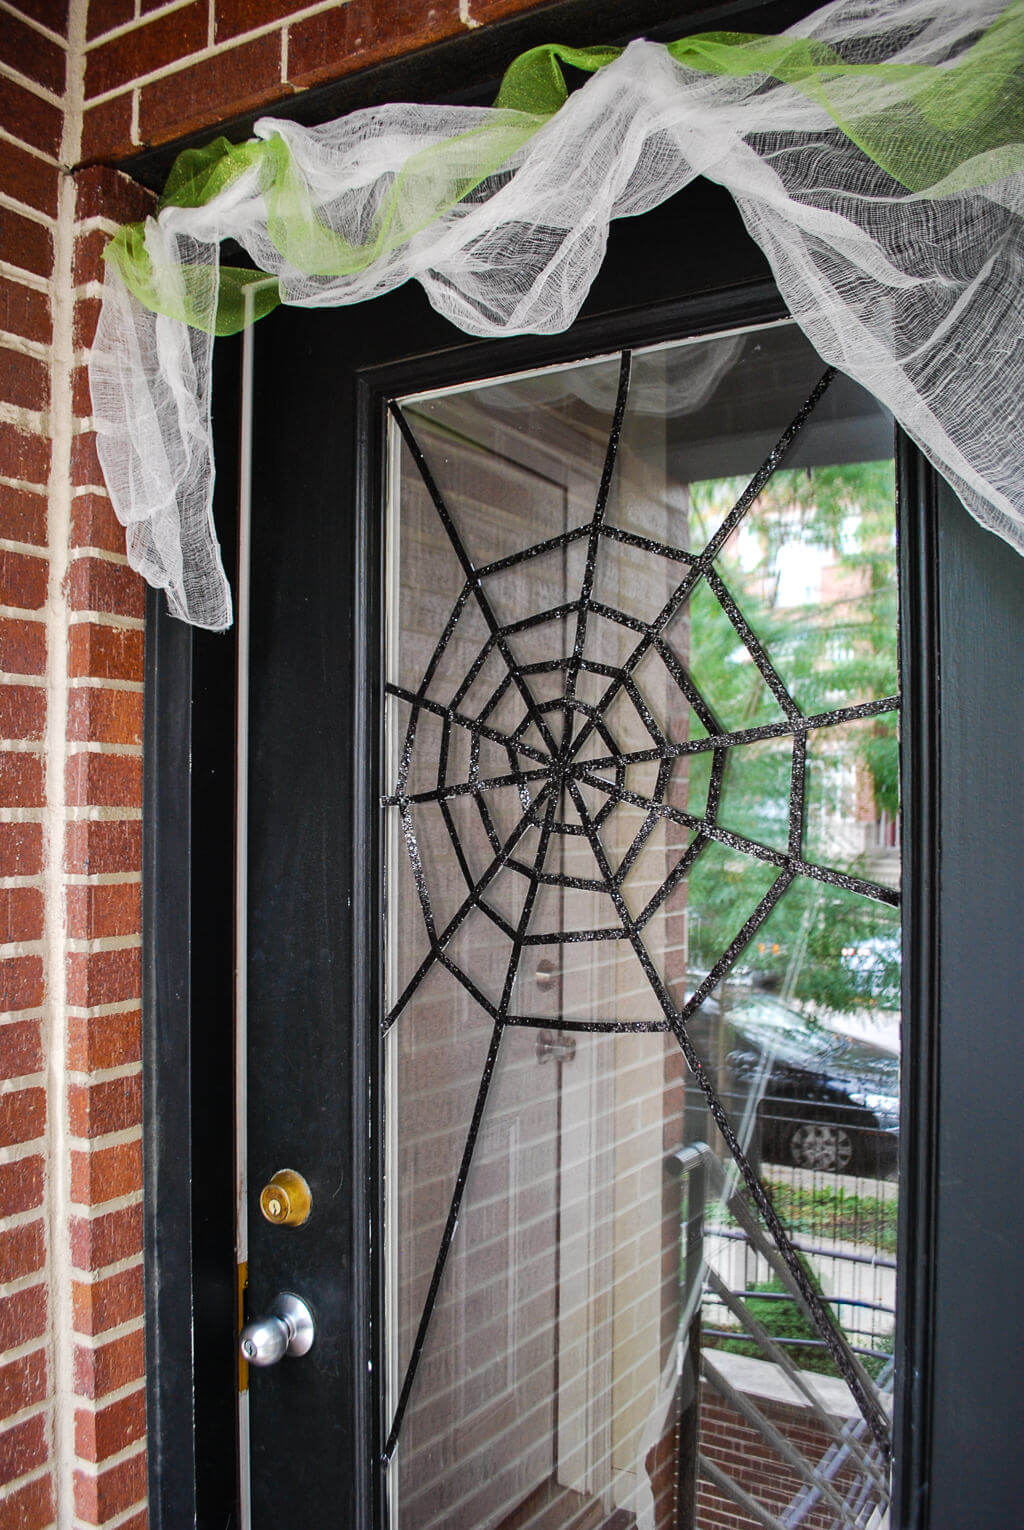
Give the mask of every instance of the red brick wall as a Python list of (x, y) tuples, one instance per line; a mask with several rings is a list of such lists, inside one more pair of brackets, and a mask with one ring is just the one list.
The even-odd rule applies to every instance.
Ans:
[(139, 147), (164, 143), (233, 115), (270, 104), (304, 89), (541, 4), (545, 0), (347, 0), (302, 4), (292, 0), (196, 0), (161, 6), (141, 0), (142, 19), (135, 23), (136, 0), (89, 0), (85, 77), (85, 107), (81, 151), (84, 162), (128, 154)]
[[(702, 1388), (700, 1424), (700, 1450), (770, 1514), (778, 1516), (806, 1486), (805, 1481), (769, 1447), (760, 1434), (706, 1384)], [(833, 1444), (833, 1439), (815, 1420), (808, 1409), (752, 1397), (757, 1407), (810, 1464), (818, 1464)], [(760, 1530), (760, 1524), (709, 1480), (702, 1477), (698, 1484), (697, 1521), (702, 1530)], [(801, 1521), (805, 1530), (828, 1530), (835, 1525), (835, 1510), (821, 1502)], [(849, 1464), (837, 1472), (832, 1483), (843, 1500), (858, 1478)]]
[(0, 130), (0, 589), (0, 878), (0, 978), (0, 1072), (0, 1423), (0, 1525), (35, 1530), (54, 1521), (55, 1495), (50, 1463), (55, 1435), (58, 1379), (54, 1362), (52, 1320), (57, 1266), (67, 1267), (68, 1249), (55, 1235), (51, 1122), (63, 1105), (52, 1097), (48, 1067), (55, 1027), (49, 1003), (49, 864), (61, 855), (60, 837), (46, 808), (54, 787), (46, 758), (55, 716), (53, 679), (59, 658), (48, 626), (58, 571), (51, 556), (48, 493), (56, 470), (51, 434), (55, 320), (49, 283), (54, 267), (60, 193), (66, 65), (66, 15), (58, 3), (34, 8), (46, 31), (6, 14), (0, 22)]
[(144, 215), (151, 198), (107, 166), (143, 145), (162, 143), (306, 88), (542, 2), (538, 0), (337, 0), (305, 5), (281, 0), (6, 0), (0, 13), (0, 701), (0, 1063), (0, 1530), (43, 1530), (51, 1524), (141, 1530), (146, 1523), (144, 1367), (141, 1232), (140, 918), (143, 589), (125, 560), (123, 533), (110, 512), (90, 430), (86, 365), (98, 309), (104, 243), (120, 221)]

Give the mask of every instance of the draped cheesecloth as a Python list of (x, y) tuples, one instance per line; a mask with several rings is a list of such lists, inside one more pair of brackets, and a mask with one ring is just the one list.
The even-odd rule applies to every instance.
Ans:
[[(165, 587), (173, 614), (202, 627), (224, 629), (232, 609), (212, 519), (211, 354), (213, 339), (282, 302), (309, 307), (358, 303), (416, 278), (435, 308), (468, 334), (487, 336), (557, 332), (572, 323), (601, 264), (611, 218), (644, 213), (702, 174), (727, 188), (768, 260), (788, 309), (821, 355), (879, 397), (982, 523), (1024, 551), (1024, 0), (838, 0), (774, 39), (715, 33), (665, 46), (641, 40), (619, 49), (540, 49), (516, 61), (493, 108), (386, 104), (313, 128), (267, 117), (256, 124), (254, 141), (181, 156), (157, 217), (122, 231), (109, 249), (104, 298), (90, 369), (99, 454), (115, 510), (127, 529), (129, 561), (154, 585)], [(219, 245), (227, 237), (243, 246), (259, 270), (220, 270)], [(568, 95), (559, 60), (591, 73), (584, 85)]]

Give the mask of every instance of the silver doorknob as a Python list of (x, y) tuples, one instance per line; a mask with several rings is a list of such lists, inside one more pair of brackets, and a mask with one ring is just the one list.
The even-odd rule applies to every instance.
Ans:
[(262, 1367), (274, 1365), (286, 1356), (299, 1357), (309, 1352), (315, 1338), (315, 1323), (309, 1308), (297, 1295), (282, 1292), (272, 1301), (269, 1314), (246, 1324), (240, 1335), (240, 1350), (243, 1357), (251, 1366)]

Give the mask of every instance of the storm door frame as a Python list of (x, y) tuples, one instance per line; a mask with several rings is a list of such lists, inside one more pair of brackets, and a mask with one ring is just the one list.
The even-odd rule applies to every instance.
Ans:
[[(1012, 1442), (1015, 1400), (1005, 1344), (979, 1344), (962, 1293), (996, 1207), (1004, 1236), (1024, 1246), (1024, 1195), (1007, 1204), (981, 1166), (1006, 1167), (982, 1114), (988, 1086), (977, 1070), (947, 1068), (952, 1049), (967, 1063), (976, 1006), (1001, 991), (1006, 1015), (1024, 1013), (1024, 979), (1003, 938), (996, 965), (980, 971), (976, 953), (1024, 881), (1024, 861), (1004, 818), (961, 812), (977, 790), (979, 750), (997, 758), (1024, 736), (1024, 691), (1002, 654), (1024, 653), (1018, 562), (968, 518), (950, 491), (904, 440), (899, 447), (902, 714), (904, 1015), (902, 1108), (901, 1165), (894, 1530), (962, 1530), (964, 1494), (979, 1523), (995, 1523), (1024, 1481)], [(168, 617), (162, 595), (147, 601), (144, 779), (144, 1201), (151, 1524), (155, 1530), (236, 1526), (235, 1259), (232, 1094), (235, 639), (193, 631)], [(380, 505), (383, 399), (391, 392), (441, 384), (446, 369), (429, 356), (420, 366), (366, 369), (357, 380), (356, 470), (363, 528)], [(492, 371), (614, 349), (627, 338), (633, 346), (665, 333), (670, 314), (656, 307), (644, 316), (582, 324), (573, 340), (448, 341), (454, 358), (493, 351)], [(228, 568), (234, 557), (240, 343), (221, 341), (216, 348), (217, 519)], [(723, 22), (776, 28), (809, 6), (691, 10), (660, 29), (667, 35)], [(375, 99), (441, 98), (436, 56), (410, 76), (413, 60), (401, 60), (391, 80), (373, 70)], [(570, 40), (592, 40), (608, 7), (574, 2), (530, 18), (534, 40), (550, 37), (556, 11)], [(769, 292), (750, 288), (714, 309), (709, 329), (771, 317)], [(974, 675), (999, 692), (999, 709), (957, 705)], [(951, 1357), (971, 1351), (978, 1362), (972, 1384), (952, 1395)], [(939, 1183), (948, 1164), (969, 1169), (973, 1187), (952, 1193), (947, 1175), (940, 1227)], [(996, 1467), (983, 1421), (1001, 1410), (1008, 1422)], [(364, 1478), (361, 1530), (377, 1523), (371, 1486)], [(531, 36), (522, 25), (502, 32), (509, 57)], [(986, 896), (957, 872), (986, 864)], [(371, 1399), (355, 1403), (368, 1437), (376, 1427)], [(625, 281), (614, 265), (619, 237), (614, 232), (604, 282)], [(166, 166), (153, 157), (141, 170), (158, 181)], [(380, 1277), (366, 1250), (363, 1285)], [(369, 1121), (359, 1118), (351, 1136), (368, 1142)], [(947, 1072), (940, 1072), (939, 1030), (946, 1036)], [(357, 1200), (365, 1183), (352, 1163)], [(366, 1226), (371, 1207), (357, 1204)]]

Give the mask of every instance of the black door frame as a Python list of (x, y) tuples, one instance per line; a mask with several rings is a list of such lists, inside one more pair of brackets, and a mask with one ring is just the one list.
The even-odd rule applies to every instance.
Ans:
[[(963, 1301), (964, 1287), (976, 1290), (983, 1212), (1012, 1244), (1024, 1234), (1024, 1195), (1007, 1205), (997, 1190), (1007, 1165), (998, 1137), (977, 1127), (993, 1100), (990, 1083), (969, 1067), (974, 1012), (997, 1013), (995, 1029), (1013, 1056), (1013, 1018), (1024, 1009), (1024, 981), (1014, 961), (1011, 910), (1024, 867), (1019, 803), (1005, 787), (988, 816), (960, 811), (978, 789), (979, 761), (999, 761), (1024, 735), (1024, 702), (988, 651), (1024, 652), (1015, 556), (969, 521), (950, 492), (912, 450), (900, 453), (904, 838), (904, 1057), (903, 1140), (896, 1431), (900, 1442), (893, 1521), (898, 1530), (963, 1530), (967, 1524), (1010, 1524), (1024, 1488), (1011, 1438), (1016, 1402), (1006, 1339), (979, 1341), (977, 1301)], [(144, 1107), (150, 1510), (154, 1530), (235, 1525), (236, 1468), (233, 1058), (234, 637), (195, 633), (167, 616), (162, 597), (150, 596), (147, 611), (144, 837)], [(616, 266), (621, 239), (613, 232), (608, 261), (585, 321), (572, 338), (473, 343), (444, 330), (445, 361), (402, 362), (400, 391), (461, 376), (468, 354), (500, 347), (502, 367), (612, 349), (625, 318), (616, 319), (609, 283), (629, 290)], [(217, 346), (218, 528), (231, 567), (236, 477), (239, 344)], [(373, 367), (354, 378), (356, 428), (345, 448), (359, 474), (357, 501), (364, 509), (380, 501), (374, 470), (384, 395), (397, 384), (387, 367)], [(377, 70), (376, 99), (438, 95), (435, 58), (412, 89), (407, 59), (391, 83)], [(748, 286), (716, 309), (711, 327), (765, 315), (769, 296)], [(688, 321), (679, 304), (666, 304), (629, 327), (631, 344)], [(575, 41), (595, 38), (580, 4), (540, 12), (570, 17)], [(391, 301), (401, 324), (406, 312), (438, 331), (419, 297)], [(718, 23), (732, 7), (689, 13), (675, 33)], [(350, 1140), (367, 1142), (371, 1106), (362, 1093)], [(365, 1394), (353, 1404), (362, 1434), (374, 1428), (372, 1400)], [(362, 1530), (373, 1522), (370, 1472), (359, 1487)], [(973, 674), (999, 690), (999, 709), (984, 708)], [(353, 1176), (355, 1221), (369, 1225), (365, 1190)], [(1008, 1067), (997, 1100), (1009, 1122), (1013, 1069)], [(755, 19), (766, 31), (788, 21), (774, 6)], [(973, 1372), (950, 1376), (950, 1355), (974, 1358)], [(995, 933), (998, 960), (985, 968), (977, 952)], [(988, 866), (988, 879), (958, 879), (954, 868)], [(371, 828), (360, 849), (364, 865), (376, 864)], [(524, 46), (522, 28), (507, 35), (508, 58)], [(1001, 1449), (984, 1429), (1006, 1419)], [(1012, 1294), (1011, 1259), (1004, 1259), (1004, 1299)], [(373, 712), (359, 723), (369, 738)]]

